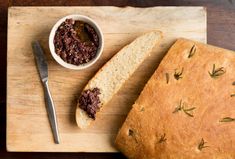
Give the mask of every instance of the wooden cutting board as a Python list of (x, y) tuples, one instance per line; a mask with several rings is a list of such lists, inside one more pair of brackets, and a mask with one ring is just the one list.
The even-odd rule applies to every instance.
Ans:
[[(168, 49), (175, 40), (179, 37), (183, 37), (203, 42), (206, 42), (206, 10), (202, 7), (167, 7), (137, 8), (127, 7), (123, 8), (113, 7), (10, 7), (8, 14), (8, 43), (7, 66), (7, 151), (21, 151), (34, 152), (38, 151), (53, 152), (113, 152), (117, 151), (113, 145), (116, 134), (131, 107), (138, 95)], [(76, 126), (75, 117), (76, 100), (79, 94), (88, 81), (103, 64), (107, 61), (124, 46), (143, 33), (152, 30), (160, 30), (164, 33), (164, 38), (159, 46), (152, 53), (152, 54), (128, 81), (107, 106), (105, 106), (100, 116), (93, 125), (86, 130), (81, 130)], [(50, 30), (57, 20), (68, 14), (81, 14), (86, 15), (94, 19), (100, 26), (103, 31), (105, 44), (102, 56), (98, 62), (90, 68), (83, 71), (76, 71), (63, 68), (53, 60), (50, 54), (48, 46), (48, 38)], [(37, 39), (40, 41), (44, 49), (49, 65), (49, 84), (56, 108), (61, 139), (61, 144), (58, 145), (54, 144), (53, 138), (46, 111), (44, 100), (43, 90), (35, 64), (31, 46), (31, 42)]]

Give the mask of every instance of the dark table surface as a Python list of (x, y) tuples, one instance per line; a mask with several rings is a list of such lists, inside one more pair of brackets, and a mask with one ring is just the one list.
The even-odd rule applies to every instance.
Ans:
[(0, 159), (17, 159), (22, 158), (27, 159), (31, 158), (52, 159), (68, 159), (66, 158), (75, 159), (112, 159), (120, 159), (125, 158), (122, 154), (118, 153), (11, 153), (6, 152), (6, 65), (7, 43), (7, 10), (9, 6), (75, 6), (117, 6), (121, 7), (128, 6), (140, 7), (163, 6), (205, 6), (207, 9), (207, 25), (208, 27), (207, 32), (208, 44), (212, 44), (228, 49), (235, 50), (235, 0), (128, 0), (68, 0), (4, 0), (0, 0)]

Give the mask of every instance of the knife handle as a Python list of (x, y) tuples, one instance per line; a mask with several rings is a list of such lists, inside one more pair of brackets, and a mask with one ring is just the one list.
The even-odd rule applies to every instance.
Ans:
[(48, 80), (44, 81), (43, 81), (45, 100), (47, 105), (47, 109), (50, 123), (52, 130), (54, 138), (55, 143), (58, 144), (60, 143), (60, 139), (58, 130), (57, 121), (55, 110), (55, 108), (52, 98), (49, 88), (48, 84)]

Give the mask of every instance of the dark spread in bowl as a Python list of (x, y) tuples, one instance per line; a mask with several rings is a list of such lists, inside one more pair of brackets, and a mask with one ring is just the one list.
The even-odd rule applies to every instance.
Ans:
[(66, 62), (74, 65), (78, 65), (86, 63), (90, 61), (96, 56), (99, 44), (99, 38), (95, 30), (92, 26), (87, 23), (77, 20), (76, 21), (72, 19), (66, 19), (58, 28), (55, 34), (54, 41), (55, 51), (58, 56), (59, 56)]
[(98, 88), (94, 88), (92, 89), (88, 89), (82, 92), (82, 93), (78, 101), (79, 105), (80, 108), (87, 112), (88, 116), (91, 118), (95, 119), (95, 115), (96, 113), (100, 108), (100, 100), (98, 95), (100, 94), (100, 89)]

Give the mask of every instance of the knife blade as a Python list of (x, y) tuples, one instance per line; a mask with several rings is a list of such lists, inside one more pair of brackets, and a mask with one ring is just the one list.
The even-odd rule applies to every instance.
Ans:
[(48, 68), (46, 60), (42, 49), (38, 41), (34, 41), (33, 43), (32, 41), (33, 52), (34, 50), (34, 56), (36, 60), (37, 67), (39, 72), (40, 78), (43, 81), (41, 82), (48, 80)]
[(34, 56), (36, 61), (37, 67), (39, 74), (41, 80), (44, 88), (44, 94), (49, 120), (53, 134), (54, 140), (56, 144), (58, 144), (60, 143), (60, 139), (58, 130), (58, 126), (57, 121), (55, 107), (52, 98), (49, 88), (48, 83), (48, 66), (44, 54), (43, 50), (38, 41), (34, 41), (33, 43), (32, 41), (32, 45)]

